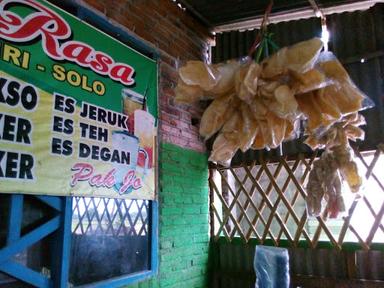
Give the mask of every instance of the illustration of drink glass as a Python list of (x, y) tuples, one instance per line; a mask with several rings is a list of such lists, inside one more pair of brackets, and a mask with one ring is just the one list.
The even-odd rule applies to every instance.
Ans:
[(134, 134), (134, 112), (137, 110), (142, 110), (143, 108), (144, 100), (144, 96), (130, 89), (126, 88), (122, 89), (122, 100), (123, 114), (129, 116), (129, 131)]
[[(153, 163), (153, 159), (154, 139), (156, 133), (155, 126), (155, 118), (151, 114), (146, 111), (142, 110), (136, 110), (134, 113), (134, 117), (135, 121), (134, 126), (135, 136), (139, 137), (140, 147), (146, 151), (149, 157), (149, 168), (152, 168)], [(144, 164), (143, 158), (139, 156), (138, 166), (142, 167)]]
[[(116, 169), (115, 178), (116, 181), (115, 188), (118, 192), (124, 181), (125, 177), (129, 171), (136, 171), (137, 162), (139, 153), (142, 153), (145, 159), (144, 174), (148, 168), (148, 162), (149, 158), (147, 152), (139, 147), (139, 139), (125, 131), (112, 131), (112, 144), (113, 148), (120, 151), (124, 151), (130, 153), (130, 159), (129, 164), (119, 163), (114, 163), (113, 166)], [(124, 191), (125, 194), (132, 192), (132, 188), (128, 191)]]

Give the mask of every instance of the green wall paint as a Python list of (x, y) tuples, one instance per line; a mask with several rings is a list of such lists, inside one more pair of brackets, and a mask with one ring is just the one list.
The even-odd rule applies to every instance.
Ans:
[(208, 288), (208, 282), (209, 218), (209, 211), (208, 207), (209, 199), (207, 158), (205, 154), (185, 149), (169, 144), (161, 144), (160, 151), (159, 167), (160, 171), (159, 177), (160, 181), (159, 190), (159, 217), (160, 221), (159, 230), (159, 273), (157, 277), (143, 282), (128, 286), (130, 288), (152, 288), (156, 287), (179, 288)]

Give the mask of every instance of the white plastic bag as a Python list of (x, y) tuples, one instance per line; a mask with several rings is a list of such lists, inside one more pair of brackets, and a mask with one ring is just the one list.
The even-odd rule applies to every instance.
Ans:
[(259, 245), (257, 245), (255, 252), (254, 265), (254, 269), (256, 273), (256, 279), (255, 288), (289, 288), (290, 283), (289, 264), (289, 257), (288, 250), (284, 248), (271, 247)]

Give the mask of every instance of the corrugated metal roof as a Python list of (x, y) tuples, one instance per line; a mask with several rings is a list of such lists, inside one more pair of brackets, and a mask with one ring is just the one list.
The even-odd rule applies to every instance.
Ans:
[[(220, 25), (245, 21), (251, 19), (259, 18), (264, 15), (266, 7), (268, 6), (271, 1), (269, 0), (225, 0), (217, 1), (195, 0), (172, 0), (175, 2), (185, 7), (197, 17), (208, 25), (214, 27)], [(271, 10), (272, 15), (283, 15), (290, 12), (301, 12), (308, 9), (311, 13), (314, 13), (312, 4), (307, 0), (279, 0), (274, 2)], [(349, 0), (315, 0), (318, 7), (324, 10), (328, 8), (344, 4), (347, 5), (352, 5), (359, 2), (371, 2), (373, 1)]]
[[(216, 34), (216, 46), (212, 48), (212, 61), (215, 63), (234, 58), (238, 58), (247, 55), (249, 49), (254, 41), (259, 30), (253, 29), (255, 30), (248, 30), (240, 32), (236, 31), (221, 33)], [(281, 47), (282, 47), (317, 36), (321, 36), (321, 25), (319, 17), (287, 22), (283, 22), (276, 24), (272, 24), (268, 26), (268, 31), (272, 33), (274, 41)]]
[[(366, 138), (364, 142), (359, 144), (361, 150), (369, 150), (373, 149), (380, 143), (384, 143), (384, 107), (383, 103), (384, 91), (383, 79), (384, 73), (384, 42), (383, 38), (384, 32), (384, 4), (379, 4), (364, 12), (359, 11), (351, 13), (346, 13), (331, 15), (327, 20), (328, 27), (331, 35), (330, 44), (331, 49), (344, 64), (357, 86), (371, 98), (375, 103), (375, 107), (363, 112), (368, 124), (364, 129), (366, 132)], [(364, 63), (361, 63), (361, 59), (364, 59)]]
[[(384, 4), (377, 4), (369, 10), (330, 15), (327, 19), (327, 24), (330, 31), (330, 49), (343, 63), (358, 87), (364, 92), (375, 102), (376, 106), (363, 112), (368, 124), (365, 128), (366, 134), (366, 140), (357, 144), (361, 150), (373, 150), (380, 143), (384, 143), (384, 86), (383, 82), (384, 72), (384, 30)], [(280, 47), (291, 45), (297, 42), (321, 35), (321, 27), (319, 18), (312, 18), (274, 24), (268, 26), (269, 31), (273, 33), (273, 39)], [(212, 48), (212, 58), (214, 63), (246, 55), (257, 34), (257, 30), (221, 33), (216, 35), (216, 46)], [(237, 153), (232, 162), (233, 165), (258, 159), (261, 155), (271, 158), (279, 153), (279, 149), (268, 152), (251, 150), (246, 153)], [(293, 156), (299, 153), (310, 153), (310, 149), (299, 140), (283, 143), (283, 155)], [(359, 62), (364, 59), (364, 63)]]

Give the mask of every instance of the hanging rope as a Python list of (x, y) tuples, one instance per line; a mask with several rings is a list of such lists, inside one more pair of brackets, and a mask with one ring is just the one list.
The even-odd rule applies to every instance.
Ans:
[(262, 21), (260, 29), (256, 37), (254, 42), (249, 50), (248, 55), (250, 58), (254, 54), (256, 50), (260, 45), (266, 33), (267, 24), (269, 16), (271, 12), (273, 4), (273, 0), (271, 0), (268, 6), (267, 7), (263, 17), (263, 21)]

